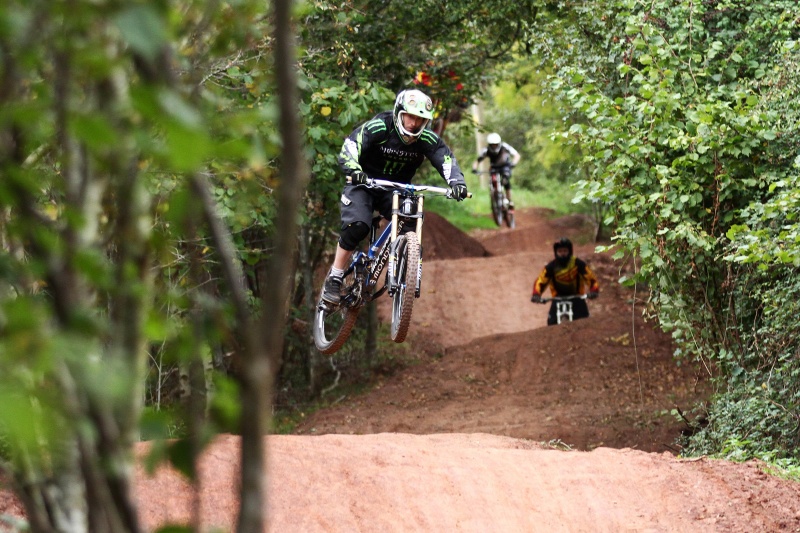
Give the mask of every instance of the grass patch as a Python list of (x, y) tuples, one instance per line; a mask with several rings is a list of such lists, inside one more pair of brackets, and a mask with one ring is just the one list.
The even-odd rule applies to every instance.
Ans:
[[(490, 209), (488, 206), (488, 191), (484, 202), (483, 203), (480, 193), (473, 198), (462, 202), (444, 201), (427, 201), (425, 204), (425, 211), (434, 212), (446, 219), (452, 224), (463, 231), (467, 233), (475, 229), (489, 229), (497, 227), (490, 217)], [(485, 210), (480, 204), (487, 203)]]
[(784, 461), (780, 461), (776, 463), (769, 463), (764, 466), (764, 471), (770, 475), (791, 481), (796, 482), (800, 481), (800, 465), (796, 464), (796, 460), (786, 460)]
[[(497, 227), (492, 219), (488, 185), (481, 187), (479, 176), (469, 173), (466, 177), (468, 189), (472, 192), (473, 197), (462, 202), (447, 201), (437, 198), (430, 198), (425, 204), (426, 211), (435, 212), (463, 231), (467, 233), (474, 229), (491, 229)], [(582, 212), (589, 212), (589, 206), (581, 204), (572, 203), (573, 192), (569, 186), (555, 180), (539, 180), (534, 190), (513, 187), (514, 183), (512, 178), (512, 197), (516, 208), (537, 207), (550, 209), (554, 211), (553, 217)], [(425, 183), (436, 183), (430, 180)]]

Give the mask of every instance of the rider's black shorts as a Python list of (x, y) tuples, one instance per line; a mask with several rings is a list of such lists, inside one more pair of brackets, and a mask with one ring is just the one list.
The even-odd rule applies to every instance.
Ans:
[(391, 218), (391, 210), (392, 192), (379, 189), (370, 189), (365, 187), (347, 184), (344, 188), (340, 201), (341, 221), (341, 230), (356, 222), (362, 222), (368, 227), (372, 225), (373, 212), (377, 211), (385, 218)]
[(510, 181), (511, 175), (511, 165), (505, 165), (498, 167), (493, 167), (493, 170), (497, 170), (499, 172), (501, 179), (501, 185), (506, 189), (511, 189), (511, 185)]

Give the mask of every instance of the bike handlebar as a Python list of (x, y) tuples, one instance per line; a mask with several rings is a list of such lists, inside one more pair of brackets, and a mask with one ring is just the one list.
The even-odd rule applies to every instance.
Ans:
[[(395, 182), (376, 178), (367, 178), (367, 181), (365, 185), (373, 187), (386, 187), (405, 190), (414, 194), (422, 192), (432, 193), (445, 196), (452, 199), (452, 188), (439, 187), (427, 185), (416, 185), (412, 184)], [(472, 198), (472, 193), (468, 192), (467, 194), (467, 198)], [(350, 182), (350, 177), (348, 176), (347, 181)]]
[[(501, 165), (500, 167), (496, 167), (489, 170), (473, 170), (472, 173), (477, 174), (484, 174), (499, 173), (503, 167)], [(512, 164), (508, 165), (510, 168), (514, 168), (517, 166), (515, 165)]]
[(547, 303), (553, 301), (564, 301), (580, 299), (583, 300), (587, 299), (588, 295), (586, 294), (582, 294), (580, 295), (564, 296), (548, 297), (540, 299), (542, 304)]

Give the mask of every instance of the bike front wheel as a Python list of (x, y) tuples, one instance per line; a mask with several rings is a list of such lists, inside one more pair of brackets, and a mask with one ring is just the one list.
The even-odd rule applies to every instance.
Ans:
[(508, 228), (513, 229), (515, 228), (515, 216), (513, 210), (507, 209), (506, 208), (504, 215), (505, 222), (508, 227)]
[(502, 226), (503, 222), (502, 203), (499, 193), (492, 191), (491, 198), (491, 205), (492, 215), (493, 219), (498, 226)]
[[(315, 345), (320, 352), (326, 355), (333, 354), (341, 348), (349, 337), (357, 318), (360, 307), (349, 307), (343, 304), (334, 305), (324, 301), (320, 296), (315, 312), (313, 328), (313, 334)], [(345, 295), (352, 288), (347, 286), (353, 284), (353, 275), (345, 277), (343, 284), (345, 288)]]
[(417, 285), (419, 277), (419, 266), (420, 248), (417, 234), (412, 231), (398, 237), (397, 248), (397, 260), (395, 264), (395, 276), (396, 288), (392, 296), (393, 301), (392, 306), (391, 337), (393, 341), (399, 343), (405, 340), (410, 324)]

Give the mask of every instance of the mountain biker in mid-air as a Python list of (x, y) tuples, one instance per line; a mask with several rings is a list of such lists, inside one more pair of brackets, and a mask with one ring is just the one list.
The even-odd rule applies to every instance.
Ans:
[(477, 174), (479, 163), (488, 156), (491, 170), (497, 170), (501, 177), (501, 183), (504, 188), (506, 196), (509, 201), (509, 209), (514, 209), (514, 205), (511, 199), (510, 191), (511, 187), (510, 180), (512, 172), (511, 168), (517, 165), (521, 157), (517, 150), (513, 148), (510, 144), (503, 142), (498, 133), (490, 133), (487, 137), (487, 147), (482, 150), (472, 165), (472, 172)]
[[(589, 299), (595, 299), (599, 293), (599, 285), (596, 276), (584, 261), (573, 256), (573, 244), (568, 238), (562, 237), (553, 244), (555, 259), (546, 265), (534, 283), (532, 293), (531, 302), (538, 303), (542, 302), (542, 295), (545, 289), (549, 287), (553, 297), (562, 296), (575, 296), (586, 294)], [(573, 319), (585, 318), (589, 316), (588, 305), (584, 299), (576, 299), (572, 302), (573, 310)], [(552, 301), (548, 316), (548, 325), (557, 325), (556, 302)]]
[(358, 245), (369, 233), (375, 209), (385, 218), (391, 218), (392, 192), (363, 186), (369, 178), (379, 178), (409, 184), (426, 157), (452, 189), (454, 198), (460, 201), (467, 197), (468, 193), (463, 174), (451, 150), (440, 137), (427, 128), (433, 118), (433, 102), (424, 92), (413, 89), (398, 92), (393, 110), (379, 113), (370, 120), (355, 128), (345, 140), (339, 155), (339, 164), (349, 178), (340, 200), (341, 230), (333, 264), (323, 286), (322, 299), (336, 305), (341, 301), (342, 275)]

